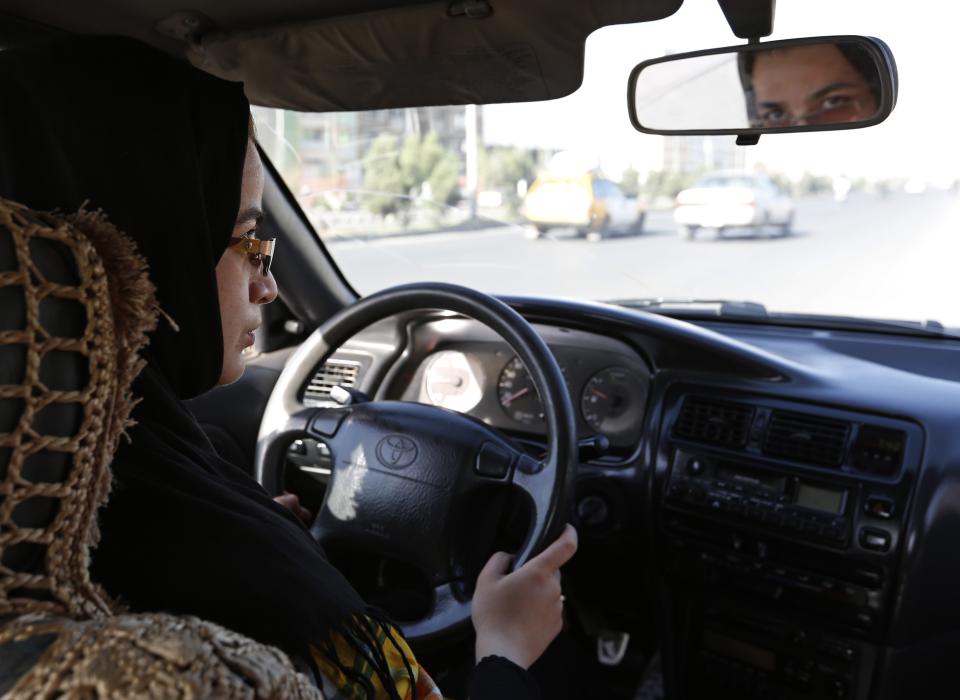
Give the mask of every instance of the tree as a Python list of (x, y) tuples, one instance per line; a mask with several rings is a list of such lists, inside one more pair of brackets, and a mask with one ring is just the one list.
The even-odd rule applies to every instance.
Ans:
[(515, 212), (519, 209), (521, 199), (517, 192), (517, 183), (521, 180), (525, 180), (529, 185), (536, 176), (536, 164), (535, 160), (529, 151), (518, 148), (501, 148), (487, 150), (480, 162), (482, 177), (486, 187), (500, 191), (503, 195), (509, 209)]
[(460, 200), (459, 186), (460, 164), (456, 155), (449, 151), (444, 151), (439, 160), (435, 163), (427, 180), (430, 186), (433, 200), (442, 205), (454, 205)]
[(372, 194), (365, 196), (365, 205), (368, 210), (381, 216), (404, 212), (409, 206), (409, 201), (406, 197), (408, 190), (399, 160), (398, 140), (393, 134), (381, 134), (372, 143), (363, 160), (364, 170), (363, 188)]
[(794, 189), (793, 183), (784, 175), (780, 173), (769, 173), (768, 175), (770, 179), (779, 189), (788, 194), (792, 194)]
[(417, 134), (410, 134), (405, 139), (400, 153), (399, 164), (405, 180), (409, 187), (415, 187), (429, 180), (430, 175), (444, 154), (444, 150), (436, 133), (431, 131), (422, 140)]
[(701, 175), (697, 172), (685, 173), (674, 171), (661, 171), (650, 172), (644, 186), (645, 194), (652, 200), (657, 197), (674, 198), (681, 190), (691, 187)]
[(460, 162), (456, 154), (442, 146), (436, 133), (431, 131), (423, 140), (415, 134), (408, 135), (400, 146), (396, 137), (390, 134), (382, 134), (374, 140), (364, 159), (364, 188), (372, 193), (367, 197), (366, 205), (369, 210), (382, 216), (393, 213), (405, 217), (414, 202), (411, 197), (429, 188), (429, 198), (442, 205), (455, 203), (459, 199), (458, 185)]
[(400, 155), (400, 167), (406, 183), (411, 190), (422, 190), (424, 184), (429, 184), (430, 199), (441, 205), (453, 204), (459, 199), (458, 182), (460, 171), (460, 160), (453, 152), (442, 147), (436, 132), (431, 131), (421, 140), (415, 135), (408, 136), (405, 140)]
[(637, 197), (640, 191), (639, 180), (639, 174), (634, 168), (628, 167), (621, 176), (620, 187), (624, 194), (629, 197)]
[(813, 195), (830, 192), (832, 191), (832, 179), (826, 176), (820, 176), (814, 175), (805, 171), (797, 186), (797, 192), (801, 195)]

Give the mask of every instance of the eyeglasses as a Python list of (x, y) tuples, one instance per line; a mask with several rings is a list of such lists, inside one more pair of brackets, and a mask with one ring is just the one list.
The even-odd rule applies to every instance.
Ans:
[(261, 239), (242, 237), (232, 237), (227, 248), (234, 249), (247, 255), (252, 264), (257, 265), (260, 269), (263, 276), (267, 276), (269, 274), (274, 254), (276, 243), (276, 238), (268, 239)]

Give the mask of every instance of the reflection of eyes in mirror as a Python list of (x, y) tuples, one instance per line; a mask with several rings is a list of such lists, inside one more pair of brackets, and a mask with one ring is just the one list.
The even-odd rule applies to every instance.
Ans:
[(858, 122), (874, 117), (879, 107), (879, 77), (872, 57), (859, 46), (852, 44), (814, 44), (773, 50), (741, 53), (738, 60), (741, 80), (744, 88), (749, 122), (754, 127), (783, 127)]
[(885, 82), (880, 75), (889, 73), (889, 67), (868, 40), (832, 37), (809, 43), (775, 42), (765, 45), (735, 47), (699, 55), (680, 55), (642, 64), (632, 81), (632, 107), (634, 122), (641, 128), (663, 133), (676, 132), (758, 129), (771, 130), (795, 128), (821, 129), (839, 125), (858, 126), (881, 120), (886, 109)]

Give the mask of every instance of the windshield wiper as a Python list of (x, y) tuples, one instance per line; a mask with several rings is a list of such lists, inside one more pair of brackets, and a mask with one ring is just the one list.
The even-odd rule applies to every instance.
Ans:
[(929, 337), (960, 337), (960, 329), (948, 328), (936, 320), (916, 321), (866, 318), (846, 316), (777, 312), (769, 312), (764, 305), (757, 302), (716, 299), (692, 299), (656, 297), (614, 300), (609, 303), (632, 308), (642, 309), (675, 317), (702, 319), (713, 318), (768, 322), (782, 325), (882, 332), (896, 332)]

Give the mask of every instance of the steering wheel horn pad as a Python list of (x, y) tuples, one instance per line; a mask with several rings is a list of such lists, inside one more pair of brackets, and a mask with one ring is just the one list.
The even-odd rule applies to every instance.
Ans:
[[(336, 314), (312, 334), (289, 359), (267, 403), (257, 443), (256, 466), (258, 479), (270, 493), (279, 493), (286, 447), (295, 439), (307, 436), (326, 442), (332, 456), (332, 472), (324, 503), (310, 531), (321, 544), (343, 546), (353, 552), (387, 556), (407, 562), (422, 572), (433, 587), (433, 609), (424, 619), (402, 625), (405, 635), (412, 640), (443, 637), (470, 622), (470, 603), (460, 592), (456, 528), (448, 526), (466, 500), (483, 488), (500, 486), (523, 491), (530, 506), (531, 525), (514, 564), (519, 567), (553, 540), (564, 527), (577, 457), (574, 412), (561, 371), (548, 347), (528, 322), (503, 302), (480, 292), (455, 285), (433, 283), (395, 287), (367, 297)], [(421, 309), (445, 309), (474, 319), (496, 331), (524, 363), (543, 402), (549, 445), (545, 459), (536, 461), (493, 428), (473, 418), (436, 406), (400, 401), (372, 401), (340, 407), (302, 408), (300, 395), (313, 370), (345, 342), (371, 324), (395, 315)]]

